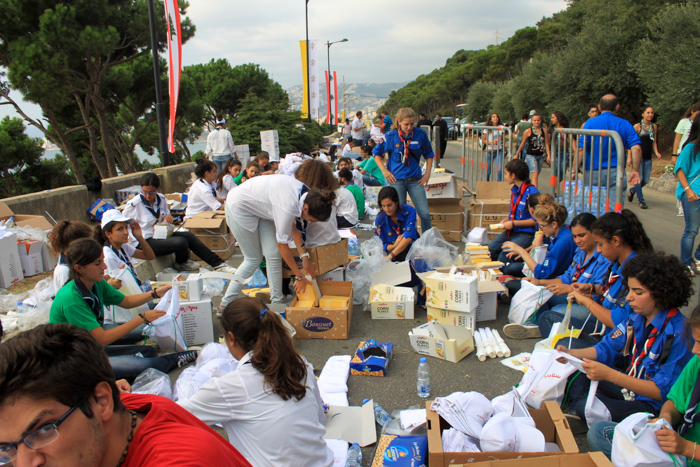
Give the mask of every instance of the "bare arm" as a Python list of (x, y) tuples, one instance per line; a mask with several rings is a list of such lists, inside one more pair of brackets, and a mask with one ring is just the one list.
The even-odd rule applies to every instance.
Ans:
[(674, 139), (672, 155), (678, 155), (680, 147), (680, 142), (682, 138), (682, 134), (678, 133), (677, 132)]
[(137, 221), (135, 221), (131, 226), (132, 233), (136, 239), (139, 243), (140, 249), (136, 250), (133, 256), (138, 259), (147, 260), (151, 260), (155, 259), (155, 255), (151, 247), (145, 240), (143, 236), (141, 228)]
[(532, 131), (528, 128), (523, 134), (523, 139), (522, 137), (521, 143), (516, 152), (514, 155), (514, 158), (519, 158), (522, 153), (522, 149), (523, 149), (526, 143), (527, 138), (530, 136), (531, 132)]
[(384, 176), (387, 183), (392, 184), (396, 183), (396, 180), (392, 173), (388, 171), (383, 161), (383, 157), (379, 155), (374, 155), (375, 162), (382, 172)]
[[(657, 138), (656, 137), (652, 140), (653, 146), (653, 150), (658, 159), (661, 159), (661, 155), (658, 148)], [(658, 136), (658, 126), (657, 124), (653, 124), (654, 130), (654, 134)]]
[(690, 186), (686, 176), (682, 169), (679, 169), (676, 174), (677, 177), (680, 184), (683, 188), (689, 202), (693, 202), (700, 198), (698, 196)]

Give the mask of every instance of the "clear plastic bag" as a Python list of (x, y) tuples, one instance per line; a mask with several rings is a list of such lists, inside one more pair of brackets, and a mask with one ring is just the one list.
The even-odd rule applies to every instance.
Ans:
[(17, 323), (20, 331), (27, 331), (39, 325), (49, 323), (49, 318), (51, 306), (51, 303), (41, 302), (38, 307), (31, 308), (27, 311), (18, 314), (18, 319)]
[(204, 278), (203, 283), (205, 290), (205, 294), (211, 298), (223, 295), (225, 289), (228, 283), (225, 279), (219, 278)]
[(366, 241), (361, 243), (361, 249), (362, 255), (364, 259), (368, 259), (371, 257), (384, 256), (384, 252), (383, 243), (380, 237), (376, 236)]
[(148, 368), (137, 376), (132, 386), (132, 393), (143, 394), (150, 394), (165, 397), (172, 400), (173, 396), (172, 389), (170, 385), (170, 379), (168, 375), (154, 368)]
[(369, 310), (369, 291), (371, 284), (370, 275), (380, 269), (383, 263), (389, 261), (383, 250), (383, 244), (380, 238), (375, 236), (371, 239), (364, 242), (361, 245), (362, 259), (351, 262), (346, 269), (346, 280), (351, 281), (353, 285), (354, 304), (362, 304), (364, 310)]
[(258, 268), (253, 275), (249, 281), (248, 286), (252, 288), (257, 287), (267, 287), (267, 278), (260, 268)]
[(178, 377), (173, 387), (173, 400), (177, 401), (183, 399), (191, 398), (199, 389), (203, 383), (199, 380), (199, 370), (196, 368), (191, 366), (184, 369), (182, 373)]
[(52, 303), (54, 297), (57, 291), (55, 290), (53, 277), (49, 277), (38, 282), (36, 284), (32, 291), (29, 293), (29, 297), (32, 299), (33, 303), (39, 304), (40, 303)]
[(195, 366), (200, 368), (213, 359), (222, 358), (234, 359), (228, 348), (224, 345), (216, 342), (210, 342), (203, 346), (201, 350), (199, 351)]
[(413, 243), (406, 257), (417, 273), (426, 272), (441, 267), (447, 267), (454, 264), (458, 257), (458, 248), (445, 240), (437, 228), (433, 227), (422, 234), (420, 238)]

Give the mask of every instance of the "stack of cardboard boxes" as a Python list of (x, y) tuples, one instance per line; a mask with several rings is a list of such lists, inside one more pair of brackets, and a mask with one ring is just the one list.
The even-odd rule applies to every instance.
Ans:
[(477, 182), (476, 187), (476, 192), (471, 192), (472, 196), (467, 211), (467, 229), (470, 230), (477, 227), (485, 228), (488, 232), (489, 240), (491, 240), (504, 230), (502, 228), (490, 229), (491, 225), (498, 225), (505, 218), (509, 215), (511, 190), (510, 185), (506, 182)]
[(261, 138), (261, 145), (262, 151), (266, 151), (269, 155), (271, 160), (276, 161), (280, 161), (279, 136), (277, 130), (267, 130), (260, 132)]
[[(233, 253), (235, 248), (235, 240), (227, 225), (224, 211), (206, 211), (195, 214), (182, 225), (194, 234), (213, 252), (225, 260), (229, 258)], [(200, 259), (192, 251), (189, 256), (195, 261)]]
[[(464, 223), (465, 208), (462, 199), (462, 187), (455, 175), (443, 172), (433, 172), (425, 188), (430, 212), (432, 227), (437, 227), (446, 241), (461, 241), (462, 234), (464, 230)], [(418, 225), (420, 228), (420, 218), (418, 218)]]

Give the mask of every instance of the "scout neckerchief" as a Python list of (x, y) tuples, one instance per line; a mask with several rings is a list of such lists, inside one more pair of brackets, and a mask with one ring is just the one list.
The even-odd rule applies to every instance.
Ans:
[(142, 193), (140, 196), (143, 203), (147, 210), (158, 220), (159, 220), (160, 216), (160, 199), (156, 194), (156, 199), (154, 204), (156, 209), (147, 201), (145, 197), (144, 197)]
[(99, 298), (97, 294), (97, 290), (94, 284), (91, 291), (89, 291), (79, 278), (75, 278), (74, 281), (75, 286), (81, 295), (83, 299), (90, 308), (94, 314), (99, 323), (101, 320), (102, 312), (102, 307)]
[(125, 263), (128, 268), (140, 287), (141, 283), (137, 276), (135, 269), (128, 255), (124, 252), (122, 248), (116, 249), (110, 242), (109, 246), (111, 249), (117, 256), (121, 261)]
[(592, 253), (590, 257), (585, 263), (581, 265), (577, 264), (575, 270), (575, 271), (572, 277), (572, 283), (577, 282), (579, 278), (582, 274), (587, 268), (594, 259), (596, 253)]
[[(308, 226), (308, 222), (299, 217), (298, 216), (295, 220), (296, 229), (302, 234), (302, 240), (305, 245), (306, 239), (306, 231)], [(309, 187), (304, 184), (300, 189), (298, 199), (301, 200), (302, 196), (310, 191)]]
[(683, 437), (689, 429), (692, 428), (695, 423), (700, 420), (700, 413), (696, 413), (700, 399), (700, 373), (698, 373), (687, 407), (683, 417), (683, 422), (678, 429), (678, 433)]
[[(663, 330), (667, 324), (678, 312), (678, 308), (673, 308), (668, 312), (664, 321), (660, 329), (652, 325), (652, 330), (641, 348), (638, 350), (638, 344), (634, 332), (632, 339), (633, 344), (630, 363), (626, 371), (628, 375), (641, 379), (646, 370), (642, 365), (644, 359), (650, 352), (657, 337)], [(622, 392), (626, 400), (634, 400), (636, 396), (633, 392), (623, 388)]]
[(207, 182), (203, 179), (200, 178), (199, 180), (208, 187), (211, 191), (213, 197), (216, 198), (216, 193), (213, 187)]
[(404, 147), (404, 149), (401, 160), (401, 163), (405, 163), (408, 166), (410, 166), (410, 152), (409, 147), (411, 140), (412, 133), (405, 138), (404, 139), (403, 132), (398, 128), (398, 134), (401, 141)]
[[(517, 210), (518, 207), (525, 192), (531, 183), (523, 182), (520, 187), (519, 194), (517, 199), (514, 204), (515, 194), (511, 193), (510, 212), (510, 219), (514, 221)], [(509, 239), (512, 232), (512, 229), (506, 231), (507, 237)]]
[[(613, 268), (616, 263), (612, 262), (606, 274), (607, 278), (606, 282), (602, 285), (599, 303), (602, 303), (605, 298), (607, 293), (610, 288), (619, 278), (619, 274), (613, 274)], [(612, 302), (614, 299), (609, 300)]]

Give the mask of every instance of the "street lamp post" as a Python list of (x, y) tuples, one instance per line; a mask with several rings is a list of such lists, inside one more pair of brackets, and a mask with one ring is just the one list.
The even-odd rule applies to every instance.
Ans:
[(333, 124), (333, 117), (332, 108), (333, 110), (332, 102), (330, 102), (330, 97), (337, 97), (332, 95), (331, 91), (332, 87), (332, 76), (330, 64), (330, 46), (335, 43), (348, 42), (347, 38), (337, 41), (331, 42), (327, 41), (327, 46), (328, 68), (328, 81), (329, 93), (328, 91), (329, 99), (329, 103), (328, 101), (330, 118), (329, 120), (331, 125)]

